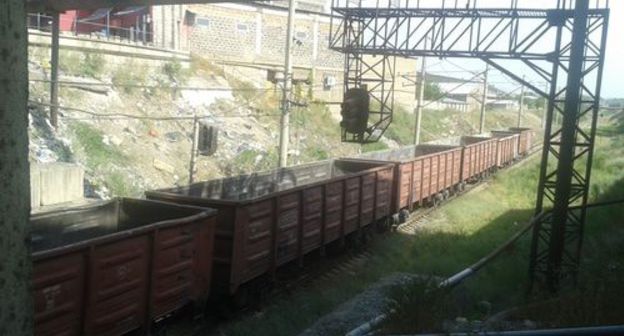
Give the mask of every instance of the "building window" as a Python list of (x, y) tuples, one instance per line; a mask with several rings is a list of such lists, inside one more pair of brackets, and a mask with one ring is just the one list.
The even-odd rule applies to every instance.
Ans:
[(247, 33), (249, 29), (248, 25), (244, 23), (237, 23), (236, 28), (236, 30), (240, 33)]
[(207, 18), (197, 17), (195, 21), (195, 24), (198, 26), (208, 28), (210, 25), (210, 20)]
[(295, 38), (302, 41), (306, 40), (308, 37), (308, 36), (307, 32), (299, 31), (295, 33)]
[(195, 24), (197, 17), (196, 13), (194, 13), (190, 11), (186, 10), (188, 11), (185, 11), (185, 16), (184, 21), (185, 25), (190, 26), (196, 25)]

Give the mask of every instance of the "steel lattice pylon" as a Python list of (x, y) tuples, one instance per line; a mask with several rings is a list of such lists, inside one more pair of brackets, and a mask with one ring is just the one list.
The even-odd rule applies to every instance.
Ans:
[[(531, 278), (555, 291), (563, 279), (574, 279), (579, 267), (585, 211), (570, 211), (570, 205), (586, 205), (588, 196), (604, 59), (609, 16), (609, 9), (599, 1), (581, 0), (572, 1), (552, 0), (552, 8), (525, 8), (513, 0), (508, 8), (480, 8), (465, 6), (448, 8), (442, 0), (440, 8), (424, 8), (419, 6), (420, 1), (409, 0), (377, 2), (375, 7), (367, 7), (349, 0), (334, 0), (332, 7), (333, 16), (329, 47), (345, 54), (345, 90), (360, 86), (368, 81), (382, 86), (367, 85), (371, 98), (380, 103), (379, 120), (372, 121), (367, 141), (377, 141), (392, 119), (393, 98), (387, 88), (391, 88), (395, 73), (391, 57), (467, 57), (480, 59), (549, 100), (536, 211), (536, 215), (552, 207), (551, 215), (546, 216), (534, 229), (530, 267)], [(522, 67), (551, 84), (547, 93), (515, 73), (514, 68)], [(343, 141), (363, 142), (348, 135), (343, 131)], [(382, 63), (372, 63), (369, 59), (383, 59)]]

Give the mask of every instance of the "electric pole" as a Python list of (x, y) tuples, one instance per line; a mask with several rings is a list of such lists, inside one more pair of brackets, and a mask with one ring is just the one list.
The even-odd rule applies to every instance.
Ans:
[(296, 0), (289, 0), (289, 4), (288, 23), (286, 41), (285, 58), (284, 79), (283, 88), (281, 124), (280, 133), (279, 163), (279, 167), (286, 167), (288, 155), (289, 133), (290, 100), (292, 89), (292, 64), (291, 49), (293, 40)]
[(422, 56), (421, 61), (421, 67), (420, 72), (419, 83), (415, 90), (417, 90), (415, 94), (418, 101), (417, 106), (415, 112), (415, 128), (414, 145), (418, 145), (420, 142), (421, 128), (421, 124), (424, 101), (424, 95), (426, 75), (426, 58)]
[(196, 114), (194, 114), (193, 123), (193, 134), (191, 148), (191, 154), (189, 168), (189, 185), (194, 183), (194, 177), (197, 158), (198, 147), (199, 131), (199, 122), (198, 118)]
[(479, 130), (479, 134), (482, 134), (484, 130), (485, 126), (485, 118), (486, 108), (488, 93), (488, 80), (489, 64), (487, 64), (486, 67), (484, 74), (483, 87), (483, 93), (481, 102), (480, 123)]
[(521, 90), (520, 103), (518, 114), (517, 127), (520, 128), (521, 126), (521, 122), (524, 106), (525, 87), (524, 83), (525, 79), (525, 76), (523, 76), (523, 82)]
[(55, 129), (58, 125), (58, 109), (59, 99), (58, 101), (59, 86), (58, 79), (59, 75), (58, 71), (59, 65), (60, 33), (60, 14), (57, 12), (52, 13), (51, 46), (51, 54), (50, 63), (51, 67), (50, 100), (50, 123)]

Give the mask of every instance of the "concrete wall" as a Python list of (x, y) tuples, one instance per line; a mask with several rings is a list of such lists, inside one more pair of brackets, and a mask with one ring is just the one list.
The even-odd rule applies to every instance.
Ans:
[[(204, 57), (212, 61), (234, 67), (261, 69), (265, 74), (269, 71), (282, 71), (285, 53), (287, 18), (287, 11), (283, 8), (267, 8), (259, 6), (235, 4), (204, 4), (202, 5), (170, 6), (154, 7), (154, 33), (159, 43), (178, 45), (182, 49)], [(342, 99), (342, 91), (344, 56), (328, 49), (330, 26), (330, 21), (326, 15), (297, 13), (295, 28), (295, 42), (293, 49), (295, 74), (297, 78), (314, 77), (313, 87), (316, 99), (332, 101)], [(172, 22), (170, 15), (174, 15), (174, 22), (181, 22), (180, 33), (177, 37), (178, 42), (171, 42), (170, 26)], [(332, 89), (328, 90), (322, 86), (326, 77), (334, 77), (337, 83)], [(323, 5), (317, 0), (302, 4), (309, 9), (322, 9)], [(176, 7), (183, 12), (182, 18), (178, 17), (180, 11), (171, 11), (170, 7)]]
[(152, 32), (155, 45), (159, 47), (174, 50), (188, 50), (188, 42), (186, 28), (184, 25), (184, 19), (187, 6), (185, 5), (169, 5), (165, 6), (152, 6), (153, 31)]
[[(78, 37), (68, 34), (62, 34), (59, 41), (61, 50), (70, 50), (84, 52), (95, 52), (107, 56), (107, 61), (113, 63), (117, 62), (122, 63), (126, 59), (133, 59), (138, 58), (142, 60), (152, 61), (160, 63), (176, 59), (181, 62), (186, 63), (190, 62), (190, 53), (182, 51), (177, 51), (146, 46), (139, 44), (93, 39), (92, 38)], [(51, 38), (50, 34), (34, 30), (29, 30), (29, 47), (50, 48), (51, 44)]]
[[(287, 22), (287, 11), (283, 9), (257, 7), (246, 5), (230, 4), (188, 5), (187, 10), (194, 15), (195, 21), (183, 20), (187, 26), (190, 51), (198, 54), (229, 61), (283, 64)], [(330, 22), (328, 16), (317, 14), (309, 14), (297, 13), (294, 33), (296, 42), (293, 48), (294, 62), (295, 66), (310, 68), (314, 67), (343, 68), (343, 54), (328, 50)]]
[(84, 199), (84, 169), (76, 165), (65, 163), (51, 163), (49, 164), (31, 164), (31, 207), (34, 209), (38, 207), (77, 201)]

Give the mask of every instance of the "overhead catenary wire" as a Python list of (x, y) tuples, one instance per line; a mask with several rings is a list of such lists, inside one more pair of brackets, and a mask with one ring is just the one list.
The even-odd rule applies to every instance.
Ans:
[(485, 72), (482, 72), (475, 74), (472, 78), (452, 88), (452, 89), (433, 100), (423, 105), (423, 108), (428, 106), (449, 96), (454, 91), (469, 83), (476, 78), (477, 78), (483, 74)]
[[(58, 108), (63, 110), (76, 112), (86, 114), (92, 116), (92, 118), (85, 118), (63, 117), (63, 119), (70, 120), (88, 120), (92, 119), (115, 120), (125, 120), (129, 119), (144, 120), (165, 121), (194, 120), (195, 118), (200, 119), (225, 118), (236, 118), (281, 116), (277, 113), (271, 114), (261, 114), (227, 115), (197, 115), (196, 117), (191, 115), (187, 116), (173, 116), (169, 117), (145, 116), (141, 116), (124, 113), (99, 113), (79, 108), (57, 105)], [(52, 107), (52, 104), (45, 103), (29, 100), (29, 104), (30, 104), (48, 107)]]
[[(204, 87), (182, 86), (172, 85), (168, 86), (160, 85), (149, 85), (133, 83), (97, 83), (91, 82), (69, 81), (58, 81), (57, 83), (61, 86), (67, 86), (71, 87), (82, 86), (107, 87), (119, 87), (134, 88), (153, 89), (155, 90), (160, 89), (164, 89), (186, 91), (211, 91), (234, 92), (271, 92), (276, 90), (273, 88), (238, 88), (216, 87)], [(52, 80), (42, 79), (30, 79), (29, 82), (35, 82), (50, 83)], [(314, 88), (324, 88), (324, 85), (310, 85)], [(325, 89), (321, 90), (312, 90), (316, 92), (325, 91)], [(337, 86), (343, 84), (337, 82)]]

